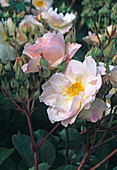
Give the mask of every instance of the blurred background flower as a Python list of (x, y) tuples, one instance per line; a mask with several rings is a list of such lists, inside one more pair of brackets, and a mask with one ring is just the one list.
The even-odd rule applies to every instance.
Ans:
[(7, 7), (11, 4), (9, 4), (9, 0), (0, 0), (0, 3), (2, 7)]

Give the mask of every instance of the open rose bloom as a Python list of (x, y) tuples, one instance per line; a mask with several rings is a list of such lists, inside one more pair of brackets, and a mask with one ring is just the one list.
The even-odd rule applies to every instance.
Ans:
[[(53, 74), (51, 78), (44, 84), (42, 86), (43, 92), (40, 97), (40, 101), (45, 103), (46, 105), (50, 106), (47, 110), (48, 115), (50, 120), (52, 123), (60, 121), (62, 122), (60, 123), (66, 127), (70, 124), (74, 123), (75, 119), (76, 120), (77, 116), (79, 116), (84, 119), (90, 121), (95, 122), (101, 118), (103, 111), (101, 112), (96, 111), (95, 113), (94, 108), (92, 112), (81, 112), (82, 109), (88, 109), (91, 107), (91, 103), (95, 100), (96, 95), (100, 88), (102, 84), (101, 74), (100, 76), (101, 71), (97, 72), (102, 68), (99, 69), (99, 65), (97, 69), (95, 60), (90, 56), (87, 56), (82, 64), (81, 62), (75, 60), (71, 60), (68, 64), (68, 65), (64, 73), (57, 73)], [(104, 110), (105, 106), (105, 103), (103, 107), (102, 106), (103, 105), (102, 103), (100, 107)], [(84, 115), (87, 114), (86, 116)]]
[(30, 58), (30, 62), (24, 65), (23, 65), (22, 69), (24, 73), (34, 72), (38, 72), (39, 70), (40, 61), (42, 56), (48, 61), (49, 65), (49, 69), (53, 70), (51, 69), (57, 68), (57, 67), (61, 62), (66, 60), (70, 60), (77, 51), (81, 46), (81, 45), (76, 43), (72, 43), (68, 42), (65, 47), (65, 43), (63, 35), (59, 33), (58, 34), (50, 33), (50, 32), (48, 33), (43, 35), (43, 37), (39, 37), (34, 45), (31, 45), (28, 43), (25, 45), (23, 53), (24, 54)]
[(45, 19), (50, 26), (52, 28), (63, 34), (64, 34), (69, 31), (72, 26), (73, 26), (72, 22), (74, 21), (76, 17), (75, 14), (71, 13), (66, 13), (64, 17), (63, 13), (59, 13), (58, 15), (57, 11), (57, 7), (54, 11), (53, 8), (51, 8), (47, 11), (42, 12), (42, 18)]

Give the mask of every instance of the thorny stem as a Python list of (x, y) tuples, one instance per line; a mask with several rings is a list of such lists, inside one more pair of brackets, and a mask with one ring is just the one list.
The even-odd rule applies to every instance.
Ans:
[(92, 168), (89, 170), (94, 170), (100, 166), (111, 157), (116, 153), (117, 153), (117, 149), (114, 150), (114, 151), (109, 154), (109, 155), (96, 165)]
[(69, 164), (68, 163), (68, 158), (69, 146), (69, 136), (68, 127), (65, 128), (66, 138), (66, 152), (65, 161), (65, 165)]
[(50, 135), (60, 124), (60, 123), (61, 122), (57, 123), (57, 125), (45, 136), (37, 146), (37, 150), (42, 144)]

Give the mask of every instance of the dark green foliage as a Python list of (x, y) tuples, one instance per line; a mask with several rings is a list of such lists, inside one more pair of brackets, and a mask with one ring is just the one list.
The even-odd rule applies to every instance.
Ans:
[(18, 132), (18, 135), (13, 135), (12, 140), (14, 146), (17, 150), (28, 167), (32, 167), (34, 165), (34, 161), (33, 152), (30, 147), (31, 138), (29, 136), (21, 134), (21, 132)]

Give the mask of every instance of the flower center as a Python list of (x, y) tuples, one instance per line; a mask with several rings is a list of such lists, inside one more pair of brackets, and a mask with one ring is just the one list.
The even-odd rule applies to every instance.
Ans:
[(80, 90), (81, 91), (84, 91), (84, 88), (81, 81), (78, 81), (76, 82), (69, 87), (65, 92), (65, 93), (71, 97), (73, 97), (77, 95), (79, 95)]
[(34, 4), (37, 8), (41, 7), (45, 7), (45, 1), (43, 0), (35, 0), (34, 3)]

